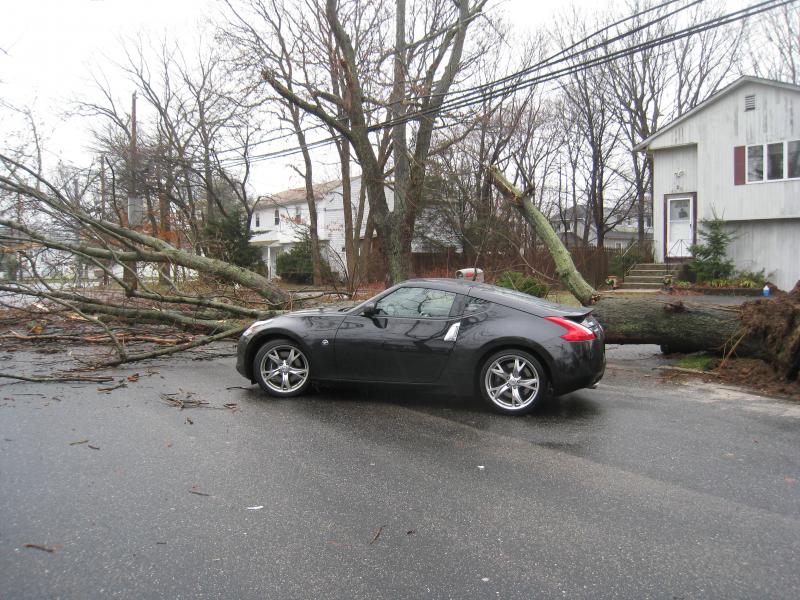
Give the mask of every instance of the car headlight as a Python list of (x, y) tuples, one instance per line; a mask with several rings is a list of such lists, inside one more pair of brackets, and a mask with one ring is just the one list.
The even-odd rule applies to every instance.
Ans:
[(254, 331), (271, 322), (274, 319), (268, 319), (261, 321), (256, 321), (249, 327), (245, 331), (243, 335), (251, 335)]

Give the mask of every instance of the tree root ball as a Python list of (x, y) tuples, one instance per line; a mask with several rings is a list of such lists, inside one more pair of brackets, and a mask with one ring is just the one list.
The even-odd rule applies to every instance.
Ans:
[(742, 305), (741, 324), (743, 332), (752, 340), (761, 342), (769, 356), (769, 362), (789, 380), (797, 379), (800, 368), (800, 282), (788, 293), (776, 292), (774, 297), (755, 300)]

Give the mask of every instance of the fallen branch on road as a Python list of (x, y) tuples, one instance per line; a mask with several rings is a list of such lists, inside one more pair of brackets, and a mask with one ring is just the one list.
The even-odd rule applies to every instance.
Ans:
[(6, 373), (0, 373), (0, 378), (11, 379), (22, 381), (40, 383), (55, 383), (78, 382), (109, 383), (115, 379), (110, 376), (68, 375), (68, 374), (52, 376), (46, 376), (42, 377), (21, 375)]
[(246, 327), (239, 325), (233, 328), (228, 329), (217, 334), (197, 338), (190, 342), (148, 352), (127, 355), (124, 359), (119, 358), (101, 364), (100, 366), (117, 366), (127, 363), (140, 361), (163, 356), (202, 346), (217, 341), (240, 334)]

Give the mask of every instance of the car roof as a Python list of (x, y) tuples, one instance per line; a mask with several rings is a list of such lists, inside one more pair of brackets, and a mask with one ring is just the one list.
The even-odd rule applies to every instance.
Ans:
[(403, 282), (395, 287), (428, 287), (439, 290), (462, 294), (490, 301), (500, 305), (521, 310), (540, 316), (552, 315), (557, 316), (580, 316), (588, 313), (592, 310), (584, 307), (574, 307), (550, 302), (515, 290), (499, 287), (481, 282), (458, 279), (433, 278), (413, 279)]
[(480, 285), (485, 285), (480, 282), (462, 279), (438, 278), (420, 278), (416, 279), (410, 279), (398, 284), (402, 287), (426, 287), (468, 295), (470, 288)]

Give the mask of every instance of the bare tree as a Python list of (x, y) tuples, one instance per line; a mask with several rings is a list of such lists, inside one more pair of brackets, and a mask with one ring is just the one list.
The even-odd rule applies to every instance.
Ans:
[(766, 12), (750, 30), (747, 47), (748, 51), (745, 64), (755, 75), (785, 81), (796, 85), (800, 83), (800, 8), (792, 4), (787, 4), (776, 10)]
[[(673, 96), (671, 116), (678, 117), (712, 95), (728, 83), (735, 74), (735, 70), (743, 43), (746, 30), (744, 21), (723, 27), (709, 29), (681, 39), (670, 46), (671, 54), (670, 60), (671, 64), (670, 90)], [(724, 4), (717, 0), (711, 2), (704, 2), (693, 7), (685, 18), (691, 23), (707, 21), (724, 13)]]
[[(467, 29), (482, 10), (486, 0), (463, 0), (414, 3), (409, 12), (402, 1), (395, 4), (394, 44), (364, 61), (364, 47), (372, 49), (372, 43), (384, 34), (385, 3), (340, 2), (327, 0), (323, 8), (320, 2), (309, 0), (304, 10), (296, 18), (304, 33), (315, 29), (309, 22), (320, 12), (324, 13), (334, 44), (332, 61), (341, 71), (339, 93), (321, 74), (307, 69), (290, 81), (275, 63), (265, 61), (261, 76), (278, 95), (348, 140), (360, 165), (369, 203), (371, 218), (375, 225), (390, 281), (404, 280), (411, 271), (410, 251), (418, 205), (422, 195), (435, 122), (462, 66)], [(393, 145), (394, 177), (390, 180), (384, 168), (385, 143), (379, 135), (377, 142), (371, 138), (371, 123), (380, 113), (388, 117), (390, 124), (377, 127), (378, 131), (386, 132)], [(259, 35), (253, 23), (231, 3), (232, 27), (245, 28), (255, 35)], [(390, 211), (385, 188), (391, 180), (394, 185), (394, 208)], [(300, 47), (309, 41), (302, 37), (286, 42), (293, 47)], [(406, 114), (406, 104), (412, 104), (416, 110), (413, 114)], [(413, 131), (413, 147), (404, 145)], [(390, 75), (385, 59), (393, 56)], [(257, 8), (264, 3), (254, 0), (247, 5)]]

